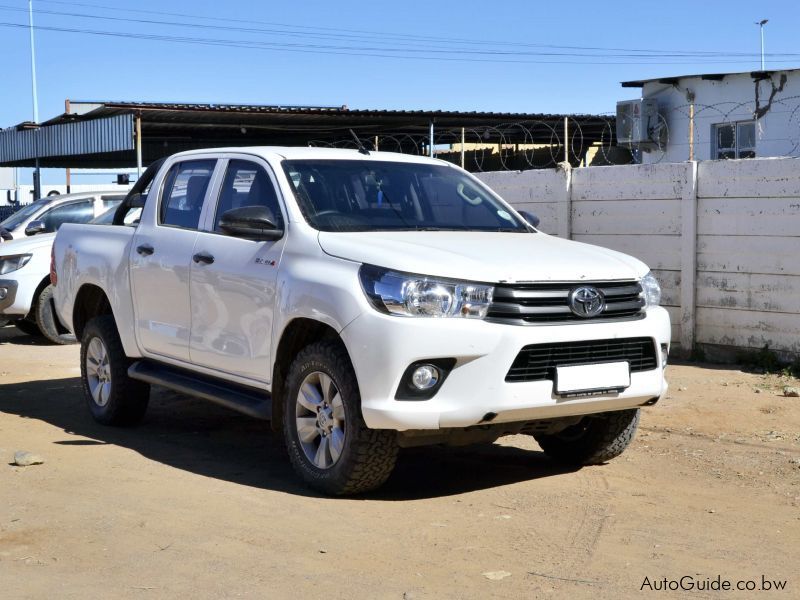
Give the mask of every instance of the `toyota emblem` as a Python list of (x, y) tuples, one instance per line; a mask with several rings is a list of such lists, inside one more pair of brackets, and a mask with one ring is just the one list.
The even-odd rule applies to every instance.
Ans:
[(589, 318), (597, 316), (603, 312), (605, 308), (605, 299), (601, 291), (594, 287), (586, 286), (576, 288), (571, 291), (568, 298), (569, 307), (574, 314), (582, 318)]

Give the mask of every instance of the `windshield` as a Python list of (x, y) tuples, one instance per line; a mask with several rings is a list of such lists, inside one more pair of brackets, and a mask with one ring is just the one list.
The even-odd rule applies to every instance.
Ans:
[(367, 160), (289, 160), (282, 163), (305, 218), (315, 228), (324, 231), (437, 230), (529, 232), (528, 226), (510, 212), (485, 189), (465, 174), (447, 165), (437, 165)]
[(10, 231), (14, 229), (34, 215), (39, 211), (47, 206), (51, 201), (51, 199), (41, 199), (25, 206), (0, 223), (0, 228), (4, 228)]

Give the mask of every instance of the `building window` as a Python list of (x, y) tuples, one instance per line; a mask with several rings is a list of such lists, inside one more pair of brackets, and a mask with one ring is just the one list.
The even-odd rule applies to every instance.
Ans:
[(756, 154), (755, 147), (756, 138), (755, 133), (755, 121), (743, 121), (741, 122), (717, 124), (712, 126), (713, 131), (712, 142), (712, 158), (721, 159), (754, 158)]

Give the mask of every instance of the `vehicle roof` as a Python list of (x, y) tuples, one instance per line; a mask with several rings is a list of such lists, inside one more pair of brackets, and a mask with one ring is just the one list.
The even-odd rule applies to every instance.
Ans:
[(200, 154), (244, 153), (256, 155), (265, 158), (278, 158), (290, 160), (314, 159), (365, 160), (375, 160), (396, 162), (438, 164), (451, 165), (447, 162), (429, 157), (391, 152), (369, 151), (369, 154), (363, 154), (355, 149), (304, 147), (257, 146), (251, 147), (212, 148), (187, 151), (176, 154), (176, 156), (190, 156)]
[(77, 192), (76, 193), (64, 194), (48, 196), (40, 198), (41, 201), (54, 202), (59, 202), (72, 200), (76, 200), (106, 196), (120, 196), (121, 199), (127, 194), (127, 190), (101, 190), (97, 191)]

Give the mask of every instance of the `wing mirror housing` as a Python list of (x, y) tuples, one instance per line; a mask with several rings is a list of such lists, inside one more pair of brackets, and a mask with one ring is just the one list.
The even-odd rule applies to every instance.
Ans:
[(529, 224), (535, 228), (539, 228), (538, 227), (540, 223), (540, 219), (534, 214), (530, 212), (526, 211), (519, 211), (519, 213)]
[(229, 210), (222, 214), (219, 225), (220, 230), (227, 235), (260, 241), (274, 241), (280, 239), (284, 232), (275, 223), (273, 214), (268, 208), (261, 206), (246, 206)]
[(44, 222), (40, 220), (34, 220), (29, 222), (25, 229), (25, 236), (33, 236), (46, 231), (46, 226)]

